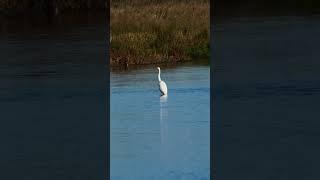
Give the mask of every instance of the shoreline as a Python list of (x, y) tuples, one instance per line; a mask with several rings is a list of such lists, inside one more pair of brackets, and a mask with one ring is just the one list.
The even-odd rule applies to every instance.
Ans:
[(111, 57), (110, 60), (110, 66), (115, 68), (119, 67), (120, 68), (134, 66), (145, 66), (159, 64), (176, 65), (176, 64), (192, 62), (194, 61), (190, 59), (182, 59), (171, 61), (173, 60), (167, 59), (166, 61), (166, 59), (154, 61), (150, 61), (146, 62), (142, 60), (141, 63), (129, 63), (121, 61), (119, 63), (117, 62), (112, 61)]
[(128, 66), (121, 66), (115, 65), (117, 66), (111, 66), (110, 64), (110, 70), (113, 72), (118, 72), (135, 70), (147, 68), (152, 67), (156, 68), (158, 66), (162, 68), (175, 68), (181, 66), (210, 66), (210, 59), (205, 59), (201, 58), (203, 59), (198, 59), (186, 61), (180, 61), (172, 63), (172, 62), (153, 63), (147, 64), (132, 64)]
[(175, 64), (179, 63), (188, 62), (192, 61), (192, 58), (185, 57), (171, 56), (163, 57), (165, 56), (158, 55), (147, 57), (142, 57), (144, 58), (139, 57), (135, 57), (125, 56), (118, 55), (114, 53), (113, 54), (111, 49), (110, 54), (110, 59), (109, 57), (110, 62), (110, 66), (115, 67), (126, 67), (134, 65), (143, 65), (162, 64)]

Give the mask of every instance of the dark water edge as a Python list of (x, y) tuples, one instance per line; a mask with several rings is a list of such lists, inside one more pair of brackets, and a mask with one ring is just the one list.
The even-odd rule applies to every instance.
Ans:
[(319, 71), (320, 66), (319, 62), (320, 54), (318, 50), (320, 43), (318, 32), (320, 32), (320, 16), (284, 16), (254, 17), (247, 16), (218, 21), (214, 23), (213, 74), (213, 94), (214, 140), (215, 178), (228, 180), (239, 179), (257, 180), (282, 179), (296, 180), (303, 179), (319, 179), (320, 145), (318, 141), (320, 135), (318, 130), (320, 126), (319, 119), (320, 115), (318, 110), (320, 98)]
[(9, 33), (21, 33), (25, 32), (27, 33), (37, 31), (42, 31), (46, 29), (45, 33), (51, 29), (51, 33), (55, 31), (60, 32), (64, 29), (77, 28), (75, 27), (98, 25), (107, 27), (106, 21), (107, 17), (104, 11), (99, 11), (95, 13), (85, 13), (73, 12), (61, 14), (49, 19), (45, 16), (35, 15), (29, 15), (16, 17), (6, 18), (0, 16), (1, 23), (0, 24), (0, 35), (3, 36)]
[(215, 17), (238, 16), (281, 16), (310, 15), (320, 14), (320, 2), (313, 0), (280, 0), (282, 1), (274, 0), (244, 0), (240, 1), (234, 0), (217, 0), (213, 1)]
[(51, 23), (47, 23), (45, 19), (39, 18), (1, 21), (0, 44), (1, 49), (0, 54), (0, 107), (1, 111), (0, 138), (2, 145), (0, 152), (0, 179), (50, 180), (77, 179), (89, 180), (94, 179), (106, 179), (107, 136), (106, 131), (108, 81), (106, 63), (106, 32), (104, 16), (97, 14), (90, 16), (85, 15), (79, 16), (60, 16)]
[(0, 0), (0, 17), (20, 17), (28, 15), (49, 16), (53, 17), (54, 16), (63, 13), (78, 12), (85, 13), (90, 12), (105, 11), (108, 5), (108, 1), (104, 0), (83, 0), (81, 1), (65, 0), (11, 0)]
[(135, 70), (148, 68), (153, 67), (156, 69), (158, 67), (169, 69), (173, 69), (182, 66), (209, 66), (210, 64), (210, 60), (208, 59), (192, 59), (191, 61), (181, 62), (169, 63), (165, 63), (147, 64), (138, 65), (120, 66), (112, 66), (110, 67), (110, 71), (113, 73), (134, 71)]

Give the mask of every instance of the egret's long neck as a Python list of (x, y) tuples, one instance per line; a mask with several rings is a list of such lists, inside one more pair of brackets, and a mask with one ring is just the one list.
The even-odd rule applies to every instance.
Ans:
[(160, 83), (161, 79), (160, 74), (161, 73), (159, 68), (158, 79)]

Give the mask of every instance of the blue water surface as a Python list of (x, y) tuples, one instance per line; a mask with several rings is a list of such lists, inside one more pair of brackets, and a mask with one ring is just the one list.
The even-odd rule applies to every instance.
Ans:
[(210, 139), (209, 118), (210, 110), (210, 91), (209, 66), (180, 65), (176, 67), (163, 67), (161, 76), (168, 86), (168, 97), (160, 97), (160, 93), (158, 89), (157, 72), (156, 66), (147, 67), (133, 70), (111, 72), (111, 157), (111, 180), (118, 180), (205, 180), (209, 179), (210, 170), (209, 167), (210, 161), (209, 157)]

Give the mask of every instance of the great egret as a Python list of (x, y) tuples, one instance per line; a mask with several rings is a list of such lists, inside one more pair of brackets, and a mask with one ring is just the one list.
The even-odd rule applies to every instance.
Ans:
[(163, 95), (167, 95), (167, 86), (165, 82), (161, 80), (160, 74), (161, 72), (160, 67), (157, 67), (158, 71), (159, 71), (158, 75), (159, 85), (159, 89), (162, 94)]

